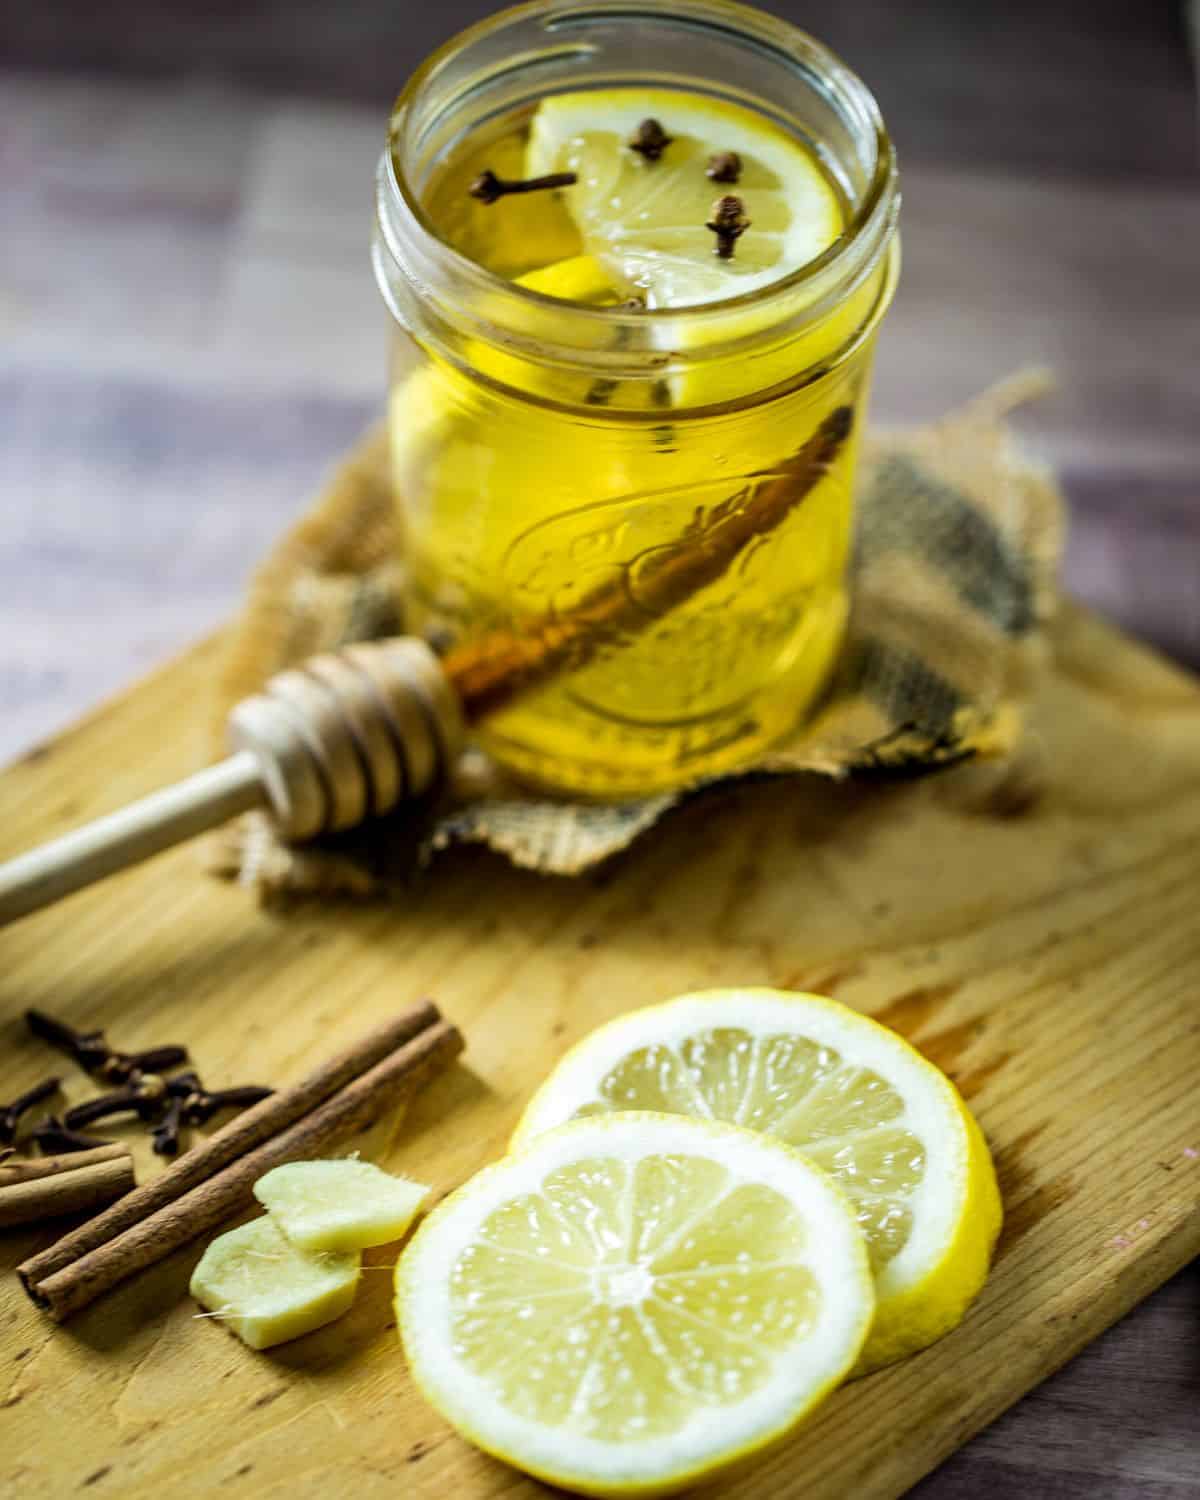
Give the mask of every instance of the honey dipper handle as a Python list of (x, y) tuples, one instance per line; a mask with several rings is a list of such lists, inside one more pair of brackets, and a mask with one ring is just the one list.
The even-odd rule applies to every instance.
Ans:
[(78, 890), (266, 802), (258, 759), (244, 750), (218, 764), (43, 845), (0, 866), (0, 927)]
[(412, 637), (394, 637), (345, 647), (273, 676), (260, 692), (237, 703), (229, 718), (230, 759), (0, 866), (0, 927), (250, 809), (266, 809), (280, 836), (297, 842), (352, 827), (369, 817), (386, 814), (405, 801), (432, 794), (462, 746), (463, 725), (459, 705), (436, 655), (425, 642)]

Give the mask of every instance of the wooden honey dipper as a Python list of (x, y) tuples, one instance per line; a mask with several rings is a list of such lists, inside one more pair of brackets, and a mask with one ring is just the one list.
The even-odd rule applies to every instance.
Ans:
[(645, 555), (634, 579), (624, 570), (590, 591), (566, 614), (545, 614), (522, 634), (500, 629), (439, 656), (417, 637), (399, 637), (349, 646), (278, 674), (258, 693), (236, 705), (229, 717), (230, 758), (0, 866), (0, 926), (254, 808), (269, 812), (283, 837), (296, 842), (352, 827), (432, 791), (462, 749), (466, 729), (557, 674), (580, 670), (600, 653), (620, 647), (721, 576), (746, 548), (779, 525), (817, 485), (851, 434), (853, 409), (839, 406), (795, 453), (720, 503), (698, 513), (676, 540)]

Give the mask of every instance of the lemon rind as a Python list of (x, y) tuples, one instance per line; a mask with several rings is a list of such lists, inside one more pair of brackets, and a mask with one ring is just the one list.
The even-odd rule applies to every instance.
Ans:
[[(683, 1117), (634, 1111), (570, 1123), (533, 1140), (517, 1152), (478, 1174), (436, 1209), (422, 1225), (397, 1268), (397, 1316), (412, 1374), (429, 1401), (478, 1447), (539, 1478), (589, 1495), (649, 1496), (677, 1490), (763, 1449), (793, 1430), (852, 1369), (863, 1348), (874, 1313), (874, 1296), (866, 1250), (849, 1201), (830, 1179), (789, 1146), (741, 1128)], [(682, 1432), (634, 1445), (564, 1434), (501, 1408), (483, 1381), (454, 1358), (450, 1333), (449, 1269), (492, 1210), (517, 1192), (528, 1191), (556, 1166), (597, 1155), (633, 1160), (669, 1153), (697, 1154), (718, 1162), (743, 1179), (777, 1188), (810, 1221), (819, 1218), (820, 1232), (806, 1240), (805, 1254), (824, 1290), (842, 1289), (842, 1296), (823, 1298), (820, 1335), (797, 1341), (796, 1351), (780, 1356), (780, 1369), (763, 1390), (729, 1408), (698, 1405)]]

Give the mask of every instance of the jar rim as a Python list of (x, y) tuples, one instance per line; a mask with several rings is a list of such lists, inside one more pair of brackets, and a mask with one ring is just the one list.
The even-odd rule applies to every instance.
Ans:
[[(461, 29), (424, 59), (407, 80), (394, 103), (391, 120), (402, 119), (444, 62), (481, 37), (505, 25), (541, 17), (577, 24), (593, 15), (650, 15), (657, 20), (671, 20), (673, 11), (683, 22), (709, 22), (765, 42), (786, 55), (818, 62), (862, 112), (874, 143), (875, 157), (871, 176), (841, 235), (819, 255), (775, 280), (733, 296), (677, 307), (627, 309), (568, 302), (507, 279), (458, 250), (438, 232), (405, 174), (397, 171), (396, 152), (385, 148), (380, 165), (380, 178), (397, 197), (426, 244), (447, 265), (482, 293), (515, 297), (519, 304), (594, 327), (666, 328), (685, 319), (690, 328), (718, 323), (733, 314), (793, 301), (796, 293), (842, 265), (850, 266), (870, 232), (878, 231), (884, 249), (889, 221), (895, 221), (898, 194), (894, 151), (877, 103), (868, 86), (833, 51), (796, 25), (734, 0), (660, 0), (651, 7), (645, 0), (591, 0), (583, 7), (574, 0), (525, 0)], [(380, 214), (381, 228), (392, 255), (397, 258), (387, 215)]]

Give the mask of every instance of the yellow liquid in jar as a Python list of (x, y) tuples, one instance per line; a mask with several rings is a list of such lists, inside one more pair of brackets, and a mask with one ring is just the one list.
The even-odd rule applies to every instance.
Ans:
[[(788, 733), (817, 701), (837, 657), (848, 611), (845, 575), (852, 525), (851, 485), (871, 352), (869, 342), (801, 384), (776, 383), (770, 395), (689, 410), (675, 407), (667, 381), (622, 404), (622, 393), (564, 374), (561, 390), (547, 371), (508, 381), (504, 356), (482, 354), (471, 371), (429, 354), (402, 334), (398, 341), (391, 413), (395, 477), (403, 527), (409, 626), (444, 649), (501, 632), (529, 633), (578, 612), (596, 598), (625, 597), (618, 631), (488, 716), (478, 727), (477, 740), (505, 767), (547, 788), (603, 799), (647, 794), (736, 769)], [(528, 117), (474, 135), (429, 183), (423, 206), (442, 237), (471, 258), (510, 280), (583, 253), (582, 241), (558, 193), (529, 193), (483, 206), (466, 189), (485, 166), (506, 179), (523, 176)], [(664, 556), (734, 507), (750, 506), (839, 408), (851, 413), (850, 432), (818, 479), (780, 523), (738, 550), (716, 577), (660, 615), (639, 607)], [(812, 363), (800, 346), (795, 368)]]

